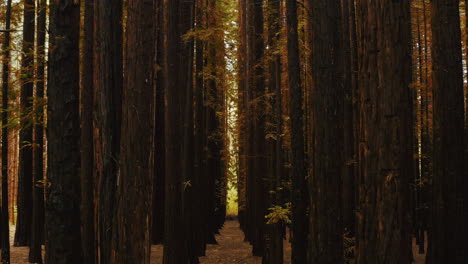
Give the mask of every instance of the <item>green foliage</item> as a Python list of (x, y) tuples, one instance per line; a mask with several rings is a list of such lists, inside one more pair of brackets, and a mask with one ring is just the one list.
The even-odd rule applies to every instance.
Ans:
[(288, 224), (292, 223), (290, 216), (291, 216), (291, 204), (287, 202), (286, 207), (279, 206), (275, 206), (268, 209), (270, 213), (264, 217), (268, 219), (267, 224), (271, 224), (282, 223)]

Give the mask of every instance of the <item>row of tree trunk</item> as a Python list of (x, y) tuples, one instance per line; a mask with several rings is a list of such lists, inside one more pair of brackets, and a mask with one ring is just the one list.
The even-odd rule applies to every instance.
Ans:
[[(286, 219), (278, 222), (264, 218), (279, 208), (290, 208), (292, 255), (292, 263), (343, 263), (355, 257), (358, 263), (412, 263), (412, 237), (416, 237), (420, 255), (425, 253), (427, 233), (429, 238), (427, 257), (428, 263), (463, 263), (467, 245), (460, 240), (467, 234), (462, 224), (467, 215), (463, 160), (464, 152), (465, 120), (461, 31), (459, 1), (349, 1), (305, 1), (305, 7), (294, 2), (239, 0), (240, 33), (238, 61), (239, 83), (239, 216), (246, 238), (253, 246), (253, 254), (263, 256), (264, 263), (283, 263), (282, 244)], [(278, 16), (286, 16), (286, 22), (277, 22)], [(290, 193), (283, 191), (285, 184), (290, 186)], [(288, 45), (277, 45), (283, 38)], [(285, 75), (287, 84), (280, 82)], [(278, 55), (287, 50), (287, 56)]]
[[(164, 243), (164, 263), (198, 263), (198, 257), (205, 255), (206, 243), (216, 243), (215, 235), (223, 225), (226, 212), (226, 196), (227, 184), (224, 152), (226, 139), (224, 59), (223, 12), (220, 2), (215, 0), (179, 1), (132, 1), (124, 5), (122, 1), (59, 1), (51, 3), (47, 12), (46, 0), (24, 2), (21, 89), (20, 169), (18, 187), (18, 210), (15, 246), (29, 246), (31, 263), (42, 263), (42, 244), (46, 247), (45, 263), (150, 263), (150, 244)], [(9, 264), (8, 157), (8, 137), (2, 135), (2, 209), (1, 232), (2, 260)], [(7, 5), (3, 74), (3, 95), (7, 95), (12, 88), (9, 84), (11, 0)], [(7, 135), (11, 120), (8, 96), (3, 96), (2, 110), (3, 135)], [(49, 28), (48, 59), (46, 64), (46, 28)], [(44, 113), (44, 96), (47, 90), (47, 119)], [(209, 32), (208, 36), (196, 35), (195, 25), (199, 31)], [(47, 122), (47, 132), (45, 141), (43, 122)], [(46, 65), (48, 74), (44, 82)]]

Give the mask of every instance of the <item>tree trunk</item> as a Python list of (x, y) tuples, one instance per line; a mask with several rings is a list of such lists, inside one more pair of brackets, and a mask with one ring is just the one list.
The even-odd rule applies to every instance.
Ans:
[(156, 95), (156, 103), (155, 112), (156, 120), (154, 140), (155, 144), (154, 178), (153, 191), (153, 211), (152, 234), (152, 244), (159, 244), (163, 243), (164, 235), (164, 203), (165, 191), (164, 187), (165, 171), (165, 126), (164, 115), (165, 111), (164, 100), (164, 63), (163, 59), (164, 43), (163, 39), (164, 29), (164, 10), (163, 0), (155, 0), (154, 5), (156, 16), (155, 37), (156, 35), (156, 58), (154, 82)]
[(29, 256), (30, 263), (42, 263), (42, 245), (44, 242), (44, 159), (44, 111), (45, 71), (46, 55), (45, 50), (46, 20), (47, 6), (46, 0), (42, 0), (38, 2), (37, 23), (37, 58), (36, 95), (34, 108), (35, 113), (34, 132), (33, 161), (33, 205), (31, 235), (31, 240)]
[(0, 234), (1, 256), (1, 261), (4, 263), (10, 263), (9, 217), (8, 180), (9, 177), (8, 172), (9, 157), (8, 152), (8, 107), (9, 82), (10, 60), (10, 42), (11, 38), (10, 34), (11, 16), (11, 9), (12, 1), (8, 0), (7, 2), (5, 18), (5, 28), (6, 30), (3, 43), (3, 50), (2, 81), (2, 132), (1, 136), (2, 146), (2, 190), (1, 195), (2, 199), (1, 204)]
[[(344, 168), (344, 157), (349, 151), (342, 155), (343, 143), (345, 133), (343, 123), (344, 114), (345, 94), (343, 79), (343, 62), (341, 10), (339, 0), (321, 1), (310, 1), (312, 19), (311, 24), (312, 36), (310, 45), (312, 57), (311, 63), (312, 79), (311, 87), (312, 129), (313, 133), (311, 175), (309, 183), (310, 201), (310, 261), (321, 264), (330, 263), (343, 263), (343, 239), (341, 187)], [(351, 144), (347, 147), (352, 148)]]
[(154, 106), (155, 96), (153, 82), (155, 48), (155, 38), (153, 34), (154, 16), (153, 2), (145, 0), (128, 1), (128, 17), (126, 31), (125, 67), (126, 71), (122, 98), (124, 98), (122, 108), (122, 128), (120, 164), (120, 171), (117, 182), (117, 199), (116, 232), (113, 233), (115, 248), (112, 252), (111, 263), (131, 264), (136, 263), (148, 264), (150, 260), (150, 250), (151, 240), (150, 231), (151, 223), (152, 201), (154, 149)]
[(97, 239), (99, 247), (100, 263), (110, 263), (113, 239), (113, 233), (119, 231), (115, 227), (116, 193), (120, 152), (120, 144), (121, 130), (123, 70), (122, 61), (123, 57), (122, 42), (122, 0), (100, 0), (95, 3), (94, 24), (94, 117), (94, 153), (97, 208)]
[(358, 180), (360, 196), (359, 194), (357, 241), (357, 262), (362, 264), (387, 263), (411, 263), (409, 189), (413, 171), (411, 116), (412, 108), (410, 84), (412, 79), (411, 56), (411, 31), (410, 4), (408, 0), (396, 2), (388, 0), (380, 1), (358, 1), (357, 7), (360, 65), (359, 71), (360, 99), (360, 115), (359, 176)]
[(468, 256), (468, 244), (463, 241), (467, 238), (466, 215), (467, 209), (465, 195), (467, 188), (467, 180), (464, 176), (464, 110), (463, 75), (460, 20), (459, 11), (459, 1), (451, 0), (433, 0), (431, 4), (433, 44), (432, 52), (433, 68), (434, 114), (434, 165), (431, 235), (431, 254), (427, 260), (431, 263), (465, 263)]
[[(283, 163), (282, 156), (282, 136), (281, 71), (281, 58), (279, 53), (280, 29), (281, 2), (276, 0), (268, 0), (268, 16), (267, 20), (268, 38), (268, 45), (270, 53), (267, 53), (268, 69), (269, 79), (265, 97), (269, 98), (268, 106), (266, 110), (267, 122), (266, 130), (267, 156), (267, 179), (266, 183), (267, 187), (267, 208), (272, 208), (276, 206), (282, 206), (280, 199), (281, 191), (281, 179)], [(265, 247), (263, 263), (270, 264), (283, 264), (283, 249), (282, 222), (266, 224), (265, 232)], [(266, 214), (270, 213), (267, 210)]]
[(21, 93), (20, 98), (21, 106), (20, 113), (21, 111), (19, 145), (18, 191), (17, 218), (14, 246), (29, 246), (31, 237), (32, 209), (33, 204), (32, 197), (33, 167), (33, 150), (32, 146), (33, 140), (33, 121), (28, 117), (32, 110), (32, 105), (34, 78), (34, 57), (35, 15), (35, 0), (25, 0), (24, 3), (22, 56), (21, 75)]
[(238, 133), (237, 131), (239, 148), (238, 152), (239, 160), (239, 165), (237, 182), (238, 198), (238, 216), (241, 228), (246, 234), (247, 230), (246, 207), (247, 199), (246, 195), (247, 165), (247, 148), (248, 150), (247, 141), (247, 135), (246, 131), (247, 125), (247, 94), (247, 55), (247, 19), (246, 0), (239, 0), (239, 26), (240, 30), (239, 37), (238, 68), (238, 120), (237, 125)]
[(50, 12), (50, 41), (51, 47), (49, 60), (48, 103), (48, 148), (48, 182), (45, 223), (46, 221), (46, 263), (50, 264), (69, 263), (82, 263), (81, 253), (80, 218), (80, 129), (79, 106), (79, 35), (80, 5), (71, 0), (63, 0), (59, 2), (51, 3)]
[(164, 52), (166, 65), (164, 78), (166, 82), (165, 89), (165, 100), (166, 104), (165, 121), (166, 154), (165, 203), (165, 226), (164, 263), (169, 264), (188, 263), (190, 259), (188, 248), (189, 236), (184, 228), (188, 223), (186, 206), (187, 198), (185, 191), (191, 184), (189, 176), (188, 164), (185, 160), (187, 153), (187, 130), (188, 122), (185, 108), (193, 104), (193, 96), (190, 96), (192, 87), (192, 69), (193, 63), (192, 42), (183, 40), (183, 35), (187, 33), (193, 25), (193, 1), (171, 0), (166, 2), (167, 7), (166, 36), (166, 44)]
[(299, 41), (298, 30), (297, 5), (295, 1), (286, 1), (287, 38), (288, 56), (289, 95), (290, 99), (291, 137), (292, 161), (292, 257), (292, 264), (299, 264), (307, 262), (307, 238), (308, 234), (307, 219), (307, 190), (306, 179), (307, 173), (305, 163), (305, 146), (303, 122), (303, 89), (301, 84), (300, 73)]
[(352, 46), (351, 36), (353, 30), (351, 18), (349, 20), (351, 8), (350, 5), (354, 5), (354, 1), (346, 0), (341, 0), (342, 43), (344, 64), (343, 67), (344, 104), (343, 129), (344, 129), (343, 148), (343, 161), (345, 165), (343, 173), (342, 185), (343, 209), (342, 207), (343, 224), (343, 228), (348, 237), (354, 236), (355, 226), (355, 171), (356, 163), (354, 130), (355, 126), (355, 113), (353, 91), (353, 83)]
[(263, 63), (265, 46), (264, 41), (264, 23), (263, 0), (252, 0), (252, 4), (250, 12), (251, 18), (250, 22), (251, 32), (250, 46), (252, 50), (251, 57), (252, 68), (251, 79), (251, 106), (252, 114), (251, 118), (253, 123), (251, 139), (253, 157), (251, 166), (252, 173), (248, 176), (252, 178), (252, 219), (254, 226), (252, 235), (253, 241), (253, 254), (256, 256), (264, 256), (264, 237), (266, 225), (265, 215), (267, 211), (266, 204), (266, 198), (267, 194), (265, 178), (266, 179), (267, 160), (265, 156), (266, 148), (266, 142), (265, 138), (266, 134), (266, 100), (264, 96), (266, 83), (265, 76), (265, 71)]
[(82, 241), (83, 259), (84, 263), (95, 264), (97, 261), (96, 247), (97, 247), (95, 231), (95, 208), (94, 204), (95, 200), (94, 191), (94, 168), (93, 117), (93, 109), (94, 91), (93, 80), (94, 64), (93, 60), (94, 34), (94, 0), (85, 0), (84, 5), (84, 37), (82, 61), (83, 66), (81, 70), (81, 157), (81, 213), (82, 235)]

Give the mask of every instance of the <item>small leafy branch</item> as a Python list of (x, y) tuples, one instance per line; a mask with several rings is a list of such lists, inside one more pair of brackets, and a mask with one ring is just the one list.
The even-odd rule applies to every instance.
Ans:
[(291, 224), (292, 222), (290, 217), (291, 213), (291, 207), (290, 203), (286, 203), (286, 207), (279, 206), (275, 206), (268, 209), (270, 213), (264, 217), (268, 219), (267, 224), (275, 224), (280, 223)]

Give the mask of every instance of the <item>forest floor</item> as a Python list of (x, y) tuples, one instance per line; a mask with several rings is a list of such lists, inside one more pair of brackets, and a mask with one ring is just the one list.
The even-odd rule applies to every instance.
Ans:
[[(261, 258), (252, 256), (251, 254), (252, 248), (248, 243), (244, 242), (244, 236), (239, 227), (239, 222), (232, 220), (228, 220), (217, 237), (218, 245), (208, 245), (206, 257), (200, 258), (201, 264), (261, 264)], [(29, 249), (28, 248), (22, 247), (11, 247), (11, 264), (30, 264), (27, 262)], [(160, 245), (152, 246), (152, 257), (151, 264), (161, 264), (162, 262), (163, 247)], [(290, 244), (286, 241), (284, 242), (285, 248), (284, 254), (285, 260), (284, 264), (290, 264), (291, 251)], [(417, 253), (416, 245), (414, 248), (415, 264), (424, 264), (424, 256)], [(11, 241), (13, 241), (14, 227), (12, 227), (11, 237)]]

